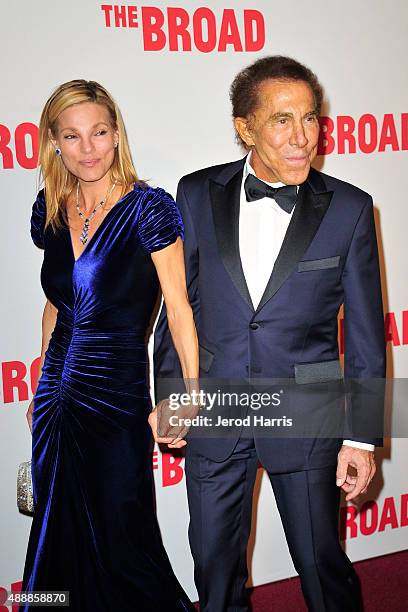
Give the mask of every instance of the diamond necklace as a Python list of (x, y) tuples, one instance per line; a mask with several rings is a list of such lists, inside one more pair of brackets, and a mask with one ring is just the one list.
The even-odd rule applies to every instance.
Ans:
[(77, 182), (76, 197), (76, 208), (80, 218), (84, 221), (84, 225), (80, 237), (80, 241), (84, 246), (88, 240), (89, 224), (94, 217), (97, 211), (105, 204), (112, 193), (116, 185), (116, 180), (112, 185), (108, 191), (104, 199), (99, 202), (88, 217), (80, 210), (79, 203), (79, 181)]

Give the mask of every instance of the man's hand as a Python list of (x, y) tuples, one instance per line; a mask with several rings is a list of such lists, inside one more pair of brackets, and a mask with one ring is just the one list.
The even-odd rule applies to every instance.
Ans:
[[(336, 484), (346, 492), (346, 501), (350, 501), (362, 493), (366, 493), (368, 487), (375, 474), (376, 470), (375, 460), (373, 451), (343, 445), (338, 455), (338, 460), (336, 476)], [(358, 475), (354, 476), (348, 473), (349, 466), (354, 467)]]
[(148, 421), (153, 433), (154, 439), (157, 443), (162, 444), (160, 443), (167, 444), (169, 448), (181, 448), (186, 446), (187, 442), (180, 437), (175, 438), (169, 437), (158, 437), (157, 431), (158, 421), (158, 407), (155, 407), (153, 411), (149, 415)]

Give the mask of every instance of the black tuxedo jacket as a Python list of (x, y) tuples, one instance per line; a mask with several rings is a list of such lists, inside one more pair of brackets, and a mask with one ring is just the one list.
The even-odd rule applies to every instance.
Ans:
[[(240, 190), (245, 159), (200, 170), (182, 178), (178, 187), (177, 201), (185, 224), (185, 261), (189, 296), (193, 309), (200, 343), (200, 377), (236, 380), (264, 378), (286, 380), (292, 383), (292, 393), (297, 399), (296, 412), (312, 406), (322, 389), (343, 378), (338, 349), (338, 311), (344, 303), (344, 379), (351, 382), (347, 388), (348, 420), (346, 436), (360, 441), (381, 444), (379, 426), (369, 426), (381, 420), (379, 394), (371, 393), (371, 381), (385, 378), (385, 355), (384, 324), (377, 247), (371, 196), (356, 187), (313, 170), (299, 190), (298, 199), (286, 236), (259, 305), (255, 308), (252, 303), (242, 268), (239, 251), (239, 222)], [(254, 433), (259, 458), (269, 470), (290, 471), (319, 467), (335, 462), (341, 438), (318, 439), (317, 435), (280, 439), (272, 438), (258, 427)], [(163, 307), (155, 333), (155, 366), (156, 390), (160, 379), (180, 377), (180, 367), (167, 325), (166, 312)], [(230, 455), (240, 434), (239, 428), (225, 439), (191, 437), (188, 449), (220, 461)], [(359, 381), (365, 392), (356, 391)]]

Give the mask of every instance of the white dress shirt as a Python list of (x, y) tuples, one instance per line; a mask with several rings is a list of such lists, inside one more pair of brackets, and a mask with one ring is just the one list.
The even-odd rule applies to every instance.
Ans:
[[(256, 175), (250, 163), (250, 155), (248, 155), (244, 167), (240, 198), (239, 231), (239, 247), (242, 266), (250, 295), (255, 309), (260, 302), (280, 250), (294, 210), (290, 213), (285, 212), (273, 198), (265, 197), (249, 203), (246, 199), (244, 184), (245, 180), (249, 173)], [(347, 440), (343, 440), (345, 445), (374, 451), (375, 445)], [(266, 183), (274, 188), (281, 187), (284, 183)]]

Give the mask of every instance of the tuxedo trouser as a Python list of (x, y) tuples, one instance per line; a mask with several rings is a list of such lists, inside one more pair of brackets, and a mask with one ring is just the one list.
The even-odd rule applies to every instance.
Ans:
[[(246, 554), (251, 525), (253, 491), (258, 464), (258, 460), (253, 439), (240, 439), (232, 456), (222, 462), (216, 462), (189, 451), (186, 456), (186, 479), (190, 516), (189, 537), (195, 568), (195, 582), (199, 595), (201, 612), (245, 612), (249, 610), (248, 596), (245, 587), (248, 576)], [(269, 474), (293, 563), (300, 577), (303, 594), (310, 612), (359, 612), (362, 608), (359, 581), (349, 560), (340, 545), (338, 531), (338, 520), (340, 492), (335, 483), (336, 466), (289, 473)]]

